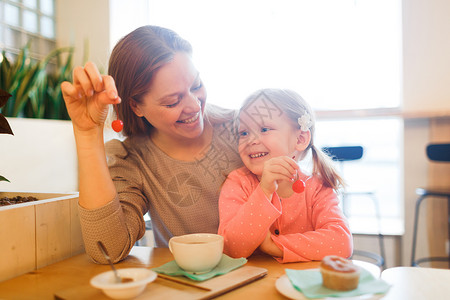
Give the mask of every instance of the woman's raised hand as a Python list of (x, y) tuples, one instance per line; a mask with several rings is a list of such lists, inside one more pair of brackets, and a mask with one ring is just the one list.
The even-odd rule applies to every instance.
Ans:
[(101, 75), (96, 65), (89, 61), (84, 67), (76, 67), (73, 72), (73, 83), (65, 81), (61, 85), (62, 94), (70, 117), (75, 128), (82, 131), (87, 131), (101, 127), (102, 128), (108, 113), (108, 108), (110, 104), (118, 104), (121, 100), (118, 95), (114, 80), (110, 75)]

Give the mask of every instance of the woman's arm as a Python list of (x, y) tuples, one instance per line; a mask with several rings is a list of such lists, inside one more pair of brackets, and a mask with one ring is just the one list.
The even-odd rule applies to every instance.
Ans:
[(79, 182), (79, 205), (86, 209), (93, 209), (101, 207), (114, 199), (116, 192), (114, 185), (109, 172), (106, 160), (105, 151), (103, 140), (103, 130), (99, 128), (88, 132), (80, 130), (74, 127), (74, 132), (76, 143), (78, 160)]
[(106, 161), (105, 154), (103, 136), (103, 128), (108, 112), (109, 105), (120, 103), (114, 81), (112, 77), (100, 74), (95, 64), (89, 62), (83, 67), (78, 67), (74, 69), (73, 76), (73, 83), (65, 82), (61, 83), (61, 88), (68, 112), (72, 120), (77, 149), (79, 173), (79, 187), (80, 193), (79, 204), (86, 209), (92, 209), (100, 207), (113, 200), (115, 196), (116, 192), (109, 173)]
[(68, 112), (72, 121), (77, 150), (79, 177), (79, 196), (80, 216), (85, 247), (88, 254), (97, 262), (107, 263), (96, 246), (96, 240), (101, 240), (110, 251), (110, 255), (115, 262), (126, 256), (131, 248), (130, 244), (132, 242), (129, 236), (123, 211), (118, 199), (116, 191), (108, 169), (103, 138), (103, 128), (110, 105), (120, 103), (113, 77), (101, 75), (94, 63), (88, 63), (83, 67), (75, 68), (73, 74), (73, 83), (63, 81), (61, 88)]

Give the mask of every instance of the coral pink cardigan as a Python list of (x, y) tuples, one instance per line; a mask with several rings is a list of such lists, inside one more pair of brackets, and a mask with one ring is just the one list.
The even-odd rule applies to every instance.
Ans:
[(352, 236), (346, 219), (339, 208), (337, 196), (331, 188), (324, 187), (318, 177), (311, 177), (308, 181), (306, 175), (302, 179), (306, 181), (306, 187), (304, 192), (300, 194), (294, 194), (288, 198), (280, 199), (275, 192), (271, 201), (267, 198), (260, 187), (258, 179), (244, 167), (230, 173), (222, 188), (219, 201), (220, 223), (218, 233), (225, 237), (224, 253), (232, 257), (249, 257), (263, 241), (270, 230), (272, 240), (283, 251), (283, 257), (275, 257), (278, 261), (283, 263), (316, 260), (320, 260), (327, 255), (337, 255), (343, 257), (351, 256), (353, 247)]

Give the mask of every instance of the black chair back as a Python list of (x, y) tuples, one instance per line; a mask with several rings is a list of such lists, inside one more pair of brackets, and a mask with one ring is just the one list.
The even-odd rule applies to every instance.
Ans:
[(443, 162), (450, 162), (450, 144), (448, 143), (446, 144), (429, 144), (426, 148), (427, 157), (432, 161)]
[(362, 158), (363, 154), (363, 147), (361, 146), (341, 146), (339, 147), (323, 147), (322, 150), (326, 153), (335, 161), (345, 161), (358, 160)]

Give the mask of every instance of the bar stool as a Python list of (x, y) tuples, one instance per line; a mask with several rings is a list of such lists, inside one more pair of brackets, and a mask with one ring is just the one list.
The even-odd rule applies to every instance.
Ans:
[[(352, 196), (360, 195), (368, 197), (373, 203), (375, 211), (375, 215), (378, 223), (378, 239), (380, 251), (380, 254), (372, 252), (360, 250), (354, 250), (351, 258), (358, 257), (365, 257), (370, 259), (374, 264), (383, 269), (385, 268), (385, 254), (384, 237), (381, 231), (381, 217), (378, 200), (374, 191), (344, 191), (341, 198), (344, 215), (349, 216), (348, 205), (349, 197)], [(342, 164), (348, 161), (360, 160), (363, 156), (364, 150), (362, 146), (341, 146), (339, 147), (323, 147), (322, 150), (330, 156), (332, 160), (340, 163), (342, 168)]]
[[(442, 199), (447, 199), (448, 212), (448, 228), (449, 242), (450, 240), (450, 188), (440, 188), (428, 187), (426, 188), (417, 188), (416, 193), (419, 197), (416, 201), (413, 232), (413, 239), (411, 261), (411, 266), (420, 266), (421, 263), (428, 262), (444, 262), (448, 261), (450, 269), (450, 249), (449, 252), (448, 257), (425, 257), (416, 259), (416, 255), (417, 235), (419, 218), (420, 204), (429, 197), (436, 197)], [(436, 162), (450, 162), (450, 143), (445, 144), (429, 144), (426, 148), (426, 154), (429, 160)]]

